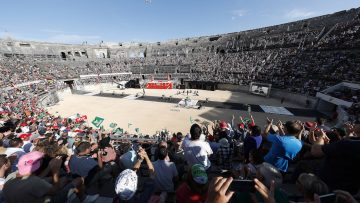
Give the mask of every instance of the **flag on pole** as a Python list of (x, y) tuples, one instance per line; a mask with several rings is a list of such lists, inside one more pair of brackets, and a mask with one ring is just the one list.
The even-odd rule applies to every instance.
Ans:
[(109, 127), (112, 128), (114, 128), (118, 125), (115, 123), (110, 123)]
[(94, 120), (91, 122), (95, 127), (99, 128), (103, 122), (104, 120), (105, 119), (97, 116), (96, 116)]
[(136, 133), (139, 133), (140, 129), (139, 128), (135, 128)]
[(128, 123), (128, 127), (129, 129), (132, 124), (130, 123)]

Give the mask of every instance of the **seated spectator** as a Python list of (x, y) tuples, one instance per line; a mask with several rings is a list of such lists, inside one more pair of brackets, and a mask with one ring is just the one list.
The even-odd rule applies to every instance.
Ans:
[(252, 179), (256, 177), (257, 171), (257, 170), (264, 161), (263, 157), (260, 151), (258, 150), (251, 150), (249, 154), (249, 163), (245, 165), (242, 165), (239, 169), (234, 171), (234, 177), (242, 179)]
[(11, 171), (13, 172), (17, 170), (17, 165), (19, 158), (25, 154), (25, 152), (22, 147), (23, 145), (23, 141), (19, 138), (12, 138), (9, 143), (10, 147), (6, 149), (6, 152), (5, 152), (7, 156), (11, 161)]
[(46, 171), (50, 171), (52, 175), (52, 184), (51, 184), (38, 176), (42, 171), (39, 170), (41, 167), (44, 154), (40, 152), (34, 151), (24, 155), (19, 159), (18, 166), (18, 172), (17, 177), (6, 182), (4, 186), (3, 191), (5, 202), (14, 203), (20, 203), (25, 201), (28, 202), (42, 202), (54, 200), (65, 202), (66, 201), (68, 192), (71, 188), (78, 188), (82, 183), (82, 179), (74, 179), (71, 184), (65, 186), (63, 180), (62, 183), (59, 179), (59, 171), (62, 163), (61, 159), (57, 158), (52, 159), (48, 166)]
[(326, 123), (326, 119), (321, 117), (319, 117), (316, 119), (317, 123), (317, 128), (322, 129), (325, 131), (329, 131), (331, 130), (330, 127), (329, 127), (325, 125)]
[(187, 178), (186, 182), (182, 183), (178, 188), (176, 191), (176, 202), (179, 203), (204, 203), (207, 197), (207, 187), (208, 177), (205, 168), (200, 164), (196, 164), (191, 167), (191, 168), (187, 176)]
[(161, 147), (159, 150), (158, 158), (159, 158), (157, 161), (153, 162), (155, 173), (154, 177), (156, 185), (156, 190), (161, 192), (165, 191), (166, 192), (174, 192), (174, 181), (178, 181), (178, 173), (176, 167), (174, 163), (166, 160), (166, 158), (168, 155), (167, 149), (165, 147)]
[(301, 173), (297, 181), (297, 186), (302, 193), (304, 198), (304, 202), (313, 202), (314, 200), (314, 196), (315, 194), (320, 195), (324, 195), (329, 193), (329, 190), (326, 184), (313, 174)]
[(5, 179), (8, 173), (11, 166), (10, 160), (6, 158), (6, 155), (0, 155), (0, 190), (2, 190), (5, 183)]
[(268, 133), (273, 124), (272, 125), (273, 120), (268, 121), (268, 125), (263, 135), (265, 139), (272, 143), (270, 150), (264, 158), (265, 162), (267, 162), (273, 165), (282, 172), (287, 172), (288, 168), (288, 161), (293, 160), (302, 147), (302, 142), (296, 138), (302, 132), (302, 126), (298, 123), (291, 121), (286, 122), (284, 126), (280, 123), (278, 127), (282, 135), (274, 135)]
[(144, 190), (141, 192), (137, 192), (138, 186), (138, 177), (135, 171), (134, 171), (130, 169), (126, 169), (120, 173), (117, 178), (115, 185), (115, 191), (117, 195), (117, 199), (116, 197), (112, 202), (117, 203), (124, 203), (122, 202), (130, 203), (134, 203), (147, 202), (150, 198), (155, 189), (153, 181), (148, 181), (144, 183)]
[(188, 165), (193, 166), (191, 165), (199, 164), (204, 165), (205, 169), (209, 169), (211, 165), (211, 163), (208, 157), (209, 156), (213, 153), (208, 143), (200, 140), (201, 132), (202, 134), (201, 127), (197, 124), (193, 124), (190, 130), (191, 138), (184, 149), (185, 153), (185, 161), (186, 159)]
[[(288, 202), (288, 198), (284, 191), (278, 188), (282, 185), (282, 179), (283, 181), (282, 175), (279, 170), (270, 164), (266, 163), (262, 163), (257, 170), (257, 174), (255, 180), (255, 182), (259, 182), (269, 188), (270, 188), (272, 184), (274, 187), (274, 199), (278, 202)], [(235, 192), (230, 202), (246, 202), (250, 203), (259, 201), (260, 202), (264, 201), (263, 196), (262, 198), (261, 193), (257, 192), (255, 192), (256, 187), (255, 187), (253, 193), (249, 192)]]

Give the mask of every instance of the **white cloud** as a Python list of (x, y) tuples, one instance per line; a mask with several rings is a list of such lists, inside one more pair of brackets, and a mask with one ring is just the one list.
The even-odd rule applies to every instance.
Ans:
[(245, 10), (240, 9), (238, 10), (234, 10), (230, 13), (232, 13), (232, 15), (231, 19), (234, 20), (237, 18), (241, 17), (247, 14), (247, 11)]
[(312, 17), (313, 16), (317, 14), (315, 12), (301, 9), (294, 9), (289, 11), (288, 10), (285, 14), (285, 17), (291, 19), (296, 19)]
[(232, 11), (232, 13), (234, 16), (241, 17), (245, 15), (246, 15), (247, 11), (246, 10), (238, 9), (240, 10), (236, 10)]
[(69, 34), (58, 34), (56, 35), (51, 36), (47, 39), (45, 39), (45, 41), (61, 43), (68, 43), (72, 44), (81, 43), (85, 41), (86, 41), (89, 43), (95, 43), (99, 42), (101, 38), (100, 36), (92, 35), (87, 35)]

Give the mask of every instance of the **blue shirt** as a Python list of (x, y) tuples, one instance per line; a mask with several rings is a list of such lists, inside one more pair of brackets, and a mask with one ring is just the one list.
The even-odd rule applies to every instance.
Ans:
[(86, 177), (88, 176), (90, 171), (95, 167), (98, 166), (98, 162), (94, 159), (90, 157), (84, 156), (78, 156), (74, 155), (70, 158), (69, 163), (69, 167), (72, 174), (76, 174), (82, 177)]
[(271, 149), (268, 153), (264, 158), (265, 161), (273, 165), (281, 171), (283, 172), (287, 172), (288, 166), (288, 162), (289, 160), (293, 160), (302, 147), (302, 142), (295, 137), (290, 135), (285, 135), (283, 136), (270, 134), (267, 136), (267, 140), (272, 143)]

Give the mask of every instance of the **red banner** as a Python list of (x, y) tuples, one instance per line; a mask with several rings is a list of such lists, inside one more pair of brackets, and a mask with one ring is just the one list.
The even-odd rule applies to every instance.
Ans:
[(170, 82), (150, 82), (146, 84), (146, 89), (171, 89), (173, 88), (173, 84)]

